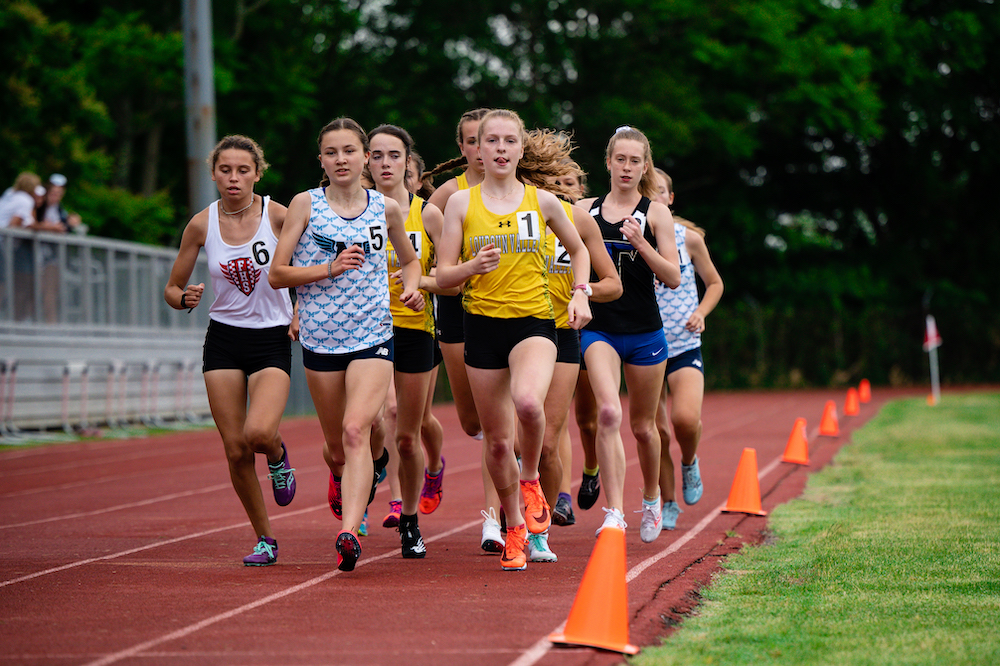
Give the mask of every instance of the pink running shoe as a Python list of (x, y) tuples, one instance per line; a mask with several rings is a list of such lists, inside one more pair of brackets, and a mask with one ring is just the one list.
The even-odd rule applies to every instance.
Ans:
[(341, 479), (334, 476), (331, 471), (329, 482), (328, 491), (328, 500), (332, 513), (338, 520), (342, 520), (342, 506), (341, 483)]
[(399, 525), (401, 513), (401, 500), (392, 500), (389, 502), (390, 506), (390, 512), (384, 517), (382, 525), (386, 528), (391, 528), (398, 527)]

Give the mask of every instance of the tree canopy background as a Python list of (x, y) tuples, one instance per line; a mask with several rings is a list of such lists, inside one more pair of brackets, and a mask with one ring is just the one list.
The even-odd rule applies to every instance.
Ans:
[[(272, 167), (257, 188), (283, 202), (319, 181), (315, 134), (327, 120), (347, 114), (368, 128), (387, 121), (409, 129), (429, 167), (457, 155), (454, 130), (461, 112), (476, 107), (513, 107), (529, 125), (572, 130), (594, 194), (606, 189), (603, 150), (615, 127), (629, 123), (650, 136), (656, 162), (675, 178), (676, 213), (701, 225), (728, 289), (704, 336), (709, 387), (778, 386), (844, 384), (865, 376), (878, 383), (923, 382), (927, 365), (921, 349), (924, 313), (934, 312), (943, 336), (942, 365), (945, 382), (1000, 381), (1000, 273), (991, 267), (1000, 253), (1000, 228), (993, 190), (1000, 174), (1000, 14), (993, 0), (643, 0), (482, 2), (460, 8), (441, 0), (344, 0), (216, 0), (213, 10), (218, 133), (244, 133), (259, 140)], [(14, 0), (0, 8), (0, 110), (0, 180), (10, 183), (21, 170), (64, 173), (71, 179), (67, 204), (83, 214), (93, 233), (150, 243), (175, 244), (187, 219), (181, 3), (109, 0), (99, 3)]]

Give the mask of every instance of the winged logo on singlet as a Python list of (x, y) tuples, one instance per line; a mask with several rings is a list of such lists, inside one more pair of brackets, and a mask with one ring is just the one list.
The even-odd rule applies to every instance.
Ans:
[(362, 240), (353, 242), (349, 244), (347, 242), (335, 240), (334, 238), (313, 232), (312, 237), (313, 242), (321, 249), (335, 256), (344, 251), (351, 245), (359, 245), (364, 251), (368, 255), (371, 251), (370, 242)]
[(247, 296), (250, 296), (259, 280), (262, 272), (260, 268), (256, 267), (252, 259), (248, 257), (244, 257), (231, 260), (225, 264), (220, 264), (221, 271), (225, 278)]

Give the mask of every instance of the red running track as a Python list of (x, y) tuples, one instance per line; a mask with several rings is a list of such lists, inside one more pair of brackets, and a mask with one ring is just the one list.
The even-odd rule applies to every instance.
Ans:
[[(565, 623), (603, 518), (602, 497), (591, 511), (576, 510), (577, 525), (551, 528), (550, 545), (560, 558), (557, 563), (529, 563), (526, 572), (502, 572), (497, 557), (480, 551), (482, 491), (479, 444), (463, 434), (450, 404), (434, 409), (444, 427), (447, 465), (442, 506), (432, 515), (419, 517), (428, 552), (426, 560), (401, 559), (398, 532), (380, 527), (390, 491), (383, 483), (372, 506), (370, 536), (362, 538), (363, 555), (354, 573), (337, 571), (334, 540), (339, 528), (326, 503), (328, 471), (321, 457), (321, 432), (315, 419), (289, 419), (281, 427), (297, 477), (297, 497), (289, 507), (276, 507), (264, 474), (260, 478), (281, 549), (276, 567), (246, 568), (241, 562), (256, 540), (230, 482), (218, 433), (210, 430), (127, 440), (64, 444), (0, 451), (0, 534), (5, 545), (0, 561), (0, 664), (245, 664), (253, 662), (295, 664), (431, 664), (507, 665), (616, 664), (621, 655), (588, 648), (551, 646), (546, 637)], [(655, 645), (697, 601), (697, 592), (725, 556), (745, 542), (760, 541), (767, 518), (722, 513), (743, 447), (756, 448), (764, 510), (800, 494), (808, 473), (827, 463), (853, 430), (873, 416), (890, 395), (877, 389), (871, 404), (863, 405), (859, 417), (840, 416), (840, 437), (816, 437), (825, 400), (833, 399), (842, 413), (844, 392), (712, 393), (705, 398), (700, 459), (706, 494), (697, 505), (684, 508), (675, 530), (646, 545), (639, 540), (637, 516), (627, 516), (627, 569), (631, 643)], [(807, 418), (811, 465), (807, 467), (779, 462), (796, 417)], [(628, 463), (626, 500), (639, 508), (641, 483), (633, 440), (623, 428)], [(574, 461), (574, 492), (580, 481), (580, 455)]]

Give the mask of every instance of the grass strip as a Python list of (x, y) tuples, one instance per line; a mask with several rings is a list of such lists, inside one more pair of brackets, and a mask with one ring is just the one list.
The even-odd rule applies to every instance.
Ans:
[(890, 403), (845, 446), (830, 465), (810, 479), (802, 497), (775, 509), (768, 520), (771, 534), (765, 543), (729, 558), (722, 573), (702, 591), (704, 603), (661, 647), (648, 648), (628, 662), (641, 666), (672, 664), (1000, 664), (1000, 394), (947, 395), (935, 408), (918, 399)]

